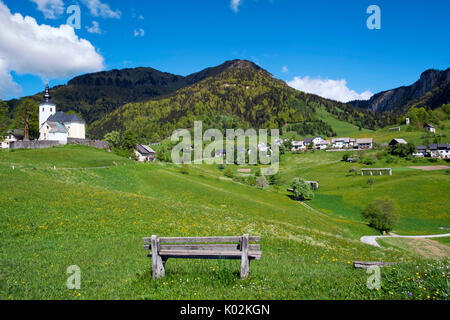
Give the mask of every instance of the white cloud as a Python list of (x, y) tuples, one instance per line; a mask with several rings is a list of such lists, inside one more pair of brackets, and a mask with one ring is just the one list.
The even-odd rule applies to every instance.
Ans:
[(96, 21), (92, 21), (93, 25), (90, 27), (86, 27), (87, 31), (90, 33), (97, 34), (101, 34), (102, 32), (102, 31), (99, 26), (99, 23)]
[(46, 19), (55, 19), (59, 16), (64, 13), (64, 4), (62, 0), (29, 0), (32, 2), (36, 4), (37, 6), (37, 10), (41, 11)]
[(134, 36), (136, 37), (140, 36), (144, 36), (145, 34), (145, 30), (141, 28), (137, 29), (135, 29), (134, 32)]
[(120, 10), (116, 10), (114, 11), (110, 8), (108, 4), (104, 3), (103, 3), (99, 0), (82, 0), (82, 4), (83, 3), (89, 8), (90, 12), (93, 16), (100, 16), (103, 18), (113, 18), (120, 19), (121, 15), (122, 14)]
[(289, 71), (287, 66), (283, 66), (282, 69), (282, 73), (283, 73), (287, 74)]
[(9, 67), (6, 61), (0, 58), (0, 98), (7, 98), (15, 96), (16, 97), (20, 96), (22, 91), (20, 86), (16, 83), (13, 80), (9, 70)]
[[(39, 76), (43, 79), (50, 78), (64, 78), (74, 76), (82, 73), (99, 71), (104, 69), (104, 59), (96, 50), (94, 46), (87, 40), (78, 38), (71, 26), (63, 25), (57, 28), (46, 25), (38, 25), (35, 19), (29, 16), (24, 17), (18, 13), (13, 15), (5, 4), (0, 0), (0, 30), (8, 30), (0, 33), (0, 58), (3, 62), (1, 66), (2, 95), (5, 96), (5, 91), (11, 95), (17, 94), (18, 85), (13, 83), (10, 73), (13, 71), (19, 74), (31, 74)], [(4, 79), (5, 72), (10, 75)]]
[(243, 0), (231, 0), (231, 4), (230, 5), (232, 10), (237, 13), (239, 10), (239, 6), (241, 5), (242, 1)]
[(342, 102), (347, 102), (353, 100), (368, 100), (374, 94), (368, 90), (359, 94), (355, 91), (348, 88), (346, 80), (343, 79), (337, 80), (326, 79), (326, 80), (318, 78), (313, 79), (308, 76), (303, 78), (299, 77), (295, 77), (292, 81), (288, 81), (287, 84), (292, 87), (301, 91), (318, 95), (325, 98), (331, 99)]

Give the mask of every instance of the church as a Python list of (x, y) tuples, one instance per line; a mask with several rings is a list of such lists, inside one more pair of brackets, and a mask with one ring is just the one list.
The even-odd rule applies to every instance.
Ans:
[(39, 129), (40, 135), (39, 140), (59, 141), (62, 143), (67, 143), (67, 139), (70, 138), (85, 139), (85, 121), (75, 114), (69, 115), (63, 112), (57, 112), (55, 103), (51, 99), (48, 83), (44, 94), (44, 99), (39, 106)]

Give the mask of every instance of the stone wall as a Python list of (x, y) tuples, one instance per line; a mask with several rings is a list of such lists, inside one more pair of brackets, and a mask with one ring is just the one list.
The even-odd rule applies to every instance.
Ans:
[[(20, 141), (10, 142), (10, 149), (35, 149), (48, 148), (66, 144), (65, 142), (61, 141), (37, 140), (24, 141)], [(67, 138), (67, 144), (75, 144), (87, 146), (92, 147), (99, 149), (104, 149), (110, 151), (109, 144), (107, 141), (95, 140), (88, 140), (72, 138)]]
[(61, 145), (62, 144), (58, 141), (50, 141), (44, 140), (46, 141), (37, 140), (33, 140), (25, 141), (21, 140), (19, 141), (11, 142), (10, 145), (10, 149), (37, 149), (53, 147)]
[(95, 140), (89, 140), (73, 138), (68, 138), (67, 140), (67, 144), (75, 144), (87, 146), (92, 147), (99, 149), (111, 150), (110, 149), (109, 144), (107, 141)]

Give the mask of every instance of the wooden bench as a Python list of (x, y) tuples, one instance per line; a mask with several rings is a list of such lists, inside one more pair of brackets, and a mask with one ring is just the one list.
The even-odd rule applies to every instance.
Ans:
[(152, 251), (148, 256), (152, 258), (152, 274), (154, 279), (165, 276), (165, 267), (166, 261), (170, 258), (203, 259), (241, 259), (241, 268), (240, 275), (243, 280), (249, 275), (249, 266), (251, 260), (260, 260), (262, 253), (260, 250), (260, 244), (250, 244), (250, 242), (260, 242), (261, 238), (258, 236), (251, 236), (245, 234), (241, 236), (205, 237), (171, 237), (161, 238), (155, 235), (143, 239), (144, 243), (144, 248)]

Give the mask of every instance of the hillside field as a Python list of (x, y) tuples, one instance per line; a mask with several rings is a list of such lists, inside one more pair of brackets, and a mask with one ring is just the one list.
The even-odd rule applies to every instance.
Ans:
[[(182, 174), (177, 166), (163, 163), (139, 164), (100, 150), (77, 146), (67, 146), (48, 149), (0, 151), (0, 231), (2, 246), (0, 257), (0, 299), (448, 299), (448, 260), (426, 260), (399, 248), (376, 248), (360, 243), (359, 236), (377, 234), (360, 219), (357, 212), (362, 198), (372, 198), (387, 187), (395, 191), (392, 197), (397, 198), (396, 184), (406, 190), (411, 181), (420, 180), (437, 204), (433, 209), (405, 212), (398, 226), (398, 232), (421, 233), (431, 231), (438, 233), (436, 227), (449, 223), (448, 208), (441, 191), (449, 188), (448, 175), (443, 172), (401, 171), (401, 162), (391, 179), (379, 177), (372, 190), (366, 189), (362, 178), (346, 176), (347, 165), (340, 162), (336, 154), (287, 155), (282, 164), (283, 181), (298, 175), (317, 178), (321, 183), (321, 189), (311, 203), (320, 213), (306, 208), (289, 198), (284, 191), (263, 190), (224, 179), (217, 166), (191, 166), (187, 174)], [(162, 236), (188, 236), (241, 235), (245, 233), (262, 236), (263, 260), (252, 262), (249, 279), (239, 280), (239, 261), (217, 260), (169, 260), (166, 267), (166, 277), (159, 280), (151, 279), (151, 262), (143, 248), (142, 238), (154, 234)], [(354, 260), (400, 262), (397, 266), (382, 269), (382, 289), (370, 291), (365, 284), (369, 275), (364, 270), (354, 269), (352, 264)], [(81, 268), (81, 290), (66, 289), (67, 268), (74, 264)], [(415, 194), (406, 194), (404, 200), (398, 199), (402, 205), (414, 200)], [(348, 196), (342, 197), (343, 190), (349, 189)]]

